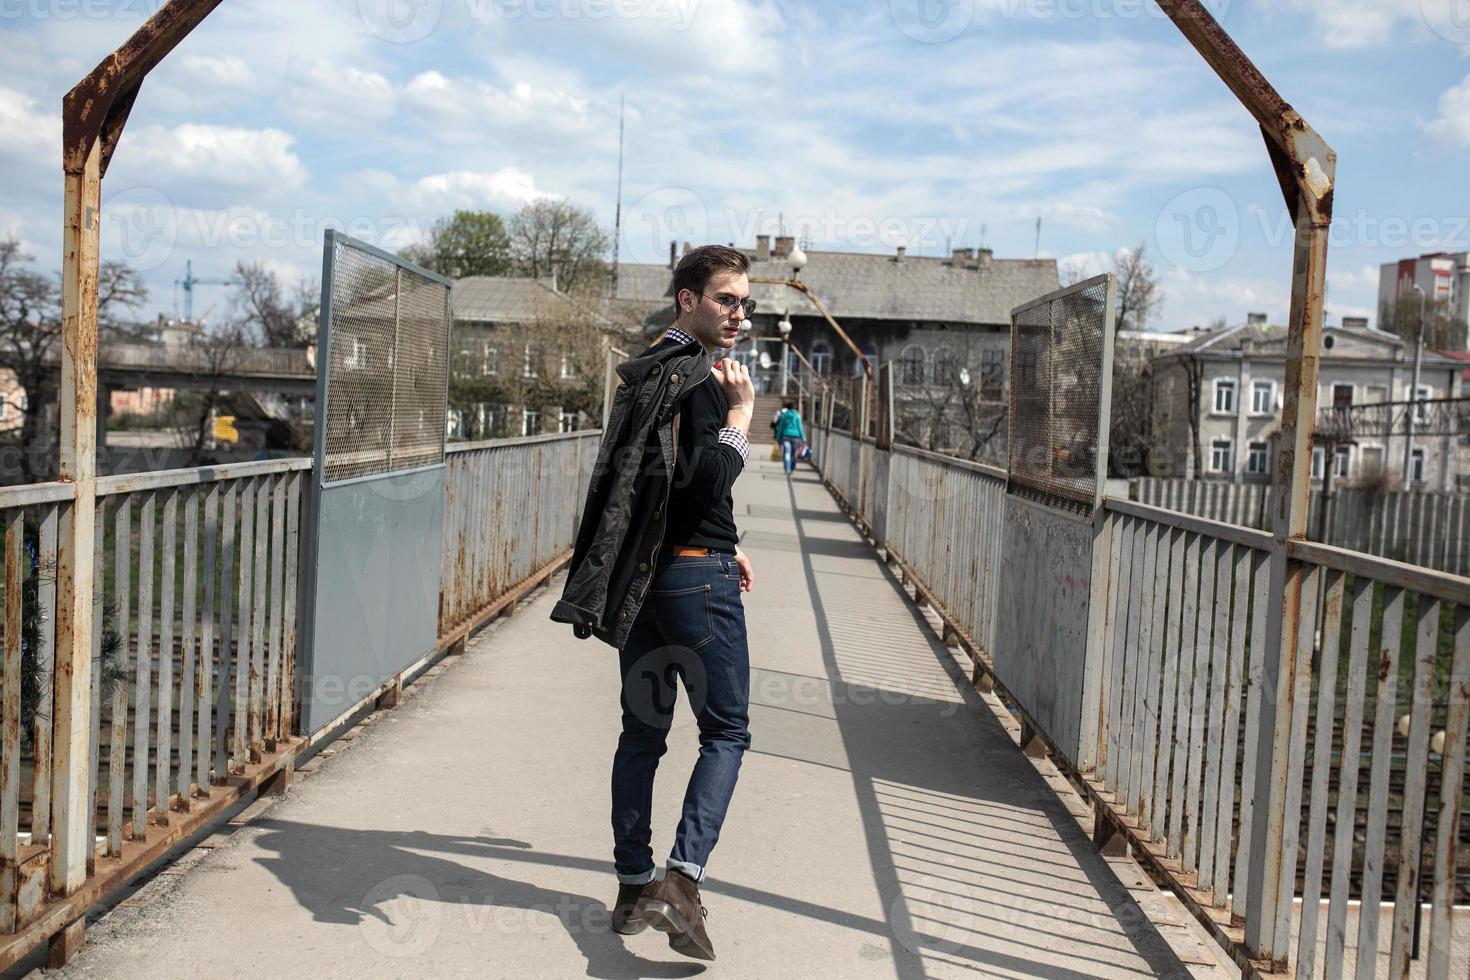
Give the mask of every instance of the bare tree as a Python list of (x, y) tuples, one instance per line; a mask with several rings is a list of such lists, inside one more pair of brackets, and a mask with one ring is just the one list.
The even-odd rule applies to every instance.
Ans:
[(263, 263), (241, 261), (236, 265), (234, 302), (237, 312), (236, 326), (243, 332), (243, 336), (265, 347), (280, 348), (304, 346), (311, 341), (302, 328), (303, 319), (316, 307), (319, 285), (304, 278), (288, 289), (276, 274)]
[(1150, 317), (1158, 313), (1163, 304), (1164, 296), (1157, 270), (1146, 256), (1146, 244), (1141, 241), (1133, 249), (1121, 249), (1115, 261), (1113, 272), (1117, 281), (1117, 329), (1144, 330)]
[(242, 358), (249, 347), (248, 327), (242, 322), (234, 321), (217, 328), (203, 331), (191, 341), (187, 355), (196, 366), (191, 373), (199, 389), (184, 401), (189, 405), (188, 427), (180, 432), (181, 441), (189, 448), (190, 465), (200, 465), (205, 462), (205, 450), (212, 437), (212, 418), (226, 397), (230, 378), (236, 374)]
[(972, 460), (1002, 463), (1005, 450), (1009, 410), (1004, 394), (1004, 370), (999, 364), (986, 365), (975, 337), (967, 333), (929, 362), (927, 376), (920, 382), (895, 386), (894, 428), (897, 441)]
[(571, 292), (599, 287), (606, 264), (603, 258), (609, 246), (609, 236), (597, 223), (592, 211), (566, 201), (544, 198), (527, 203), (511, 220), (509, 229), (512, 253), (519, 274), (538, 278), (555, 272), (559, 290)]
[[(14, 237), (0, 238), (0, 366), (13, 374), (17, 391), (7, 399), (7, 407), (23, 412), (20, 434), (20, 481), (28, 483), (47, 478), (54, 473), (56, 433), (46, 431), (45, 421), (58, 396), (61, 303), (59, 279), (38, 273), (30, 267), (33, 260)], [(131, 334), (135, 330), (123, 311), (133, 311), (145, 301), (148, 293), (137, 274), (127, 265), (109, 260), (99, 267), (97, 320), (100, 337)]]

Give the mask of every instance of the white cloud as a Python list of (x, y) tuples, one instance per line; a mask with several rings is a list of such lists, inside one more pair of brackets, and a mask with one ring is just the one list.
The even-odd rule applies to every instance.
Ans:
[(1313, 17), (1321, 41), (1331, 48), (1359, 48), (1382, 45), (1390, 41), (1397, 25), (1402, 21), (1423, 25), (1421, 0), (1258, 0), (1258, 4), (1267, 10), (1280, 9), (1309, 14)]
[(195, 87), (204, 87), (214, 89), (251, 88), (258, 85), (255, 74), (247, 63), (237, 55), (214, 56), (194, 54), (184, 54), (178, 60), (177, 73), (180, 81)]
[(395, 98), (392, 86), (386, 77), (378, 73), (347, 66), (339, 66), (324, 60), (293, 63), (289, 82), (284, 95), (287, 113), (296, 121), (316, 129), (352, 126), (362, 122), (387, 118), (394, 113)]
[(61, 119), (59, 113), (49, 113), (42, 110), (34, 99), (15, 89), (0, 86), (0, 131), (6, 134), (0, 145), (0, 156), (14, 154), (34, 161), (54, 159), (59, 165), (61, 153)]
[(500, 210), (514, 210), (529, 201), (550, 195), (537, 189), (532, 175), (515, 167), (504, 167), (492, 172), (458, 170), (425, 176), (404, 187), (387, 175), (373, 174), (365, 178), (381, 188), (395, 207), (436, 216), (455, 209), (486, 208)]
[(1460, 84), (1442, 93), (1438, 101), (1439, 116), (1428, 124), (1427, 131), (1432, 137), (1448, 142), (1470, 145), (1470, 76), (1468, 74)]
[(251, 188), (270, 191), (299, 190), (307, 181), (306, 167), (292, 149), (295, 137), (275, 128), (251, 129), (192, 123), (187, 123), (171, 128), (149, 126), (126, 130), (122, 139), (128, 146), (119, 150), (119, 158), (161, 183), (178, 178), (206, 180), (212, 185), (236, 188)]
[(586, 127), (588, 99), (576, 97), (558, 89), (538, 88), (525, 81), (514, 82), (509, 88), (500, 88), (483, 81), (471, 79), (450, 79), (434, 69), (413, 77), (404, 89), (404, 98), (412, 108), (481, 133), (498, 126), (534, 126), (539, 130), (574, 130)]

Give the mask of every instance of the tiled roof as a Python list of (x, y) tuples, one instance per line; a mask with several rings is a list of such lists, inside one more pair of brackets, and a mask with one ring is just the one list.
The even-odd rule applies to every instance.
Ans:
[(453, 315), (456, 321), (504, 323), (529, 323), (558, 311), (567, 312), (575, 309), (574, 304), (564, 295), (555, 291), (543, 280), (524, 277), (468, 277), (453, 281), (452, 292)]
[[(900, 262), (894, 255), (809, 250), (807, 264), (798, 275), (834, 317), (1009, 324), (1011, 309), (1059, 288), (1057, 265), (1053, 259), (1030, 260), (994, 259), (985, 270), (973, 263), (955, 265), (945, 258), (905, 256)], [(647, 303), (651, 311), (672, 304), (671, 271), (664, 265), (627, 264), (620, 267), (618, 299)], [(751, 284), (751, 294), (759, 304), (758, 312), (787, 311), (794, 315), (821, 315), (802, 294), (783, 285)], [(787, 279), (792, 273), (784, 257), (751, 262), (750, 277)]]
[[(1162, 355), (1168, 357), (1186, 356), (1199, 353), (1229, 356), (1240, 353), (1248, 347), (1255, 356), (1285, 352), (1289, 329), (1284, 326), (1246, 323), (1205, 332), (1195, 339)], [(1399, 336), (1375, 329), (1361, 329), (1336, 326), (1329, 326), (1324, 329), (1324, 336), (1334, 335), (1385, 348), (1384, 359), (1396, 360), (1411, 356), (1410, 346)], [(1439, 352), (1425, 350), (1424, 363), (1447, 364), (1447, 359)], [(1333, 351), (1323, 350), (1323, 359), (1335, 357)], [(1337, 355), (1343, 352), (1340, 346)]]

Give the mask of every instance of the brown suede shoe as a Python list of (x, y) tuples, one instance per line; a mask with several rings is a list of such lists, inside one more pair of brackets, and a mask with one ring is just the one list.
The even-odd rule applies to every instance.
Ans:
[(624, 935), (635, 935), (645, 930), (648, 924), (639, 905), (641, 898), (657, 883), (655, 879), (643, 884), (620, 884), (616, 901), (611, 912), (611, 926), (617, 932)]
[(692, 958), (714, 961), (716, 956), (705, 928), (706, 911), (701, 903), (698, 885), (690, 878), (676, 871), (669, 871), (665, 876), (650, 885), (639, 902), (644, 920), (658, 930), (668, 935), (670, 948)]

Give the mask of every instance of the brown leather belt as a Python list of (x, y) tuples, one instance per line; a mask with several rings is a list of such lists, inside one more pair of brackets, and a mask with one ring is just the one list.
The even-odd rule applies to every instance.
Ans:
[(706, 547), (696, 547), (680, 545), (666, 545), (665, 549), (676, 556), (687, 557), (706, 557), (716, 553)]

